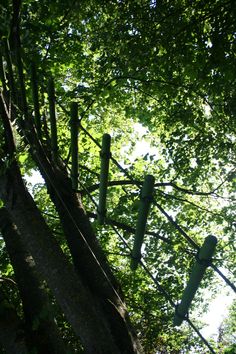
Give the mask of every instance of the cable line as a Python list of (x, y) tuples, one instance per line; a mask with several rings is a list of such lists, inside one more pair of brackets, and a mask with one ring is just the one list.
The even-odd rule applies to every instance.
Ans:
[[(141, 259), (138, 261), (147, 274), (152, 280), (155, 284), (157, 288), (163, 295), (173, 308), (176, 310), (178, 306), (175, 304), (171, 297), (162, 286), (149, 270), (143, 261)], [(217, 354), (209, 343), (189, 318), (188, 316), (184, 316), (184, 319), (196, 333), (203, 342), (208, 348), (209, 350), (212, 354)], [(118, 236), (122, 241), (126, 247), (126, 248), (132, 251), (130, 247), (126, 241), (113, 225), (110, 226), (113, 230)], [(130, 253), (131, 258), (133, 254)]]
[[(113, 162), (115, 166), (117, 166), (120, 171), (135, 185), (138, 185), (136, 186), (140, 187), (140, 182), (137, 182), (139, 181), (133, 179), (132, 177), (125, 168), (123, 168), (119, 162), (112, 156), (112, 153), (110, 156), (111, 161)], [(84, 132), (95, 144), (96, 145), (101, 149), (101, 144), (83, 127), (80, 121), (80, 127)]]
[[(182, 229), (164, 209), (154, 200), (154, 205), (161, 211), (163, 215), (165, 215), (169, 222), (179, 231), (181, 235), (183, 235), (188, 242), (189, 242), (198, 252), (200, 248), (192, 238)], [(214, 271), (218, 273), (221, 278), (225, 281), (228, 286), (230, 286), (233, 291), (236, 292), (236, 288), (234, 284), (218, 269), (218, 267), (211, 262), (210, 261), (210, 266)]]
[(236, 286), (221, 272), (212, 262), (210, 266), (219, 274), (219, 275), (232, 289), (236, 294)]
[[(161, 286), (156, 277), (155, 278), (141, 259), (138, 261), (147, 274), (152, 280), (155, 284), (157, 288), (164, 296), (169, 302), (175, 310), (176, 311), (178, 307), (163, 287)], [(199, 337), (208, 348), (212, 354), (216, 354), (214, 350), (208, 342), (193, 323), (189, 318), (188, 315), (183, 316), (183, 318), (197, 334)], [(130, 252), (132, 251), (130, 247), (126, 241), (119, 232), (114, 226), (114, 225), (110, 224), (110, 225), (113, 230), (118, 236), (122, 241), (126, 247), (126, 248), (130, 250)], [(87, 192), (91, 200), (92, 200), (95, 206), (99, 206), (87, 190)], [(179, 231), (181, 231), (184, 235), (188, 235), (182, 230), (183, 229), (178, 226)], [(200, 249), (194, 241), (190, 242), (195, 245), (194, 247)], [(81, 184), (82, 188), (86, 187)], [(132, 257), (132, 254), (129, 255)], [(172, 219), (171, 217), (172, 221), (175, 221)], [(228, 281), (227, 277), (226, 280)], [(168, 215), (167, 212), (166, 215)]]
[[(182, 229), (164, 210), (160, 205), (155, 202), (155, 204), (158, 208), (167, 218), (175, 227), (188, 241), (195, 249), (199, 250), (199, 246), (185, 233)], [(176, 305), (175, 304), (169, 295), (156, 279), (151, 273), (140, 258), (139, 262), (149, 276), (153, 281), (157, 287), (160, 292), (162, 293), (172, 306), (176, 309)], [(111, 283), (105, 272), (101, 266), (95, 255), (89, 245), (88, 245), (86, 240), (79, 229), (73, 217), (70, 213), (68, 209), (56, 188), (55, 189), (64, 206), (78, 230), (100, 267), (104, 273), (107, 279), (111, 285), (114, 291), (116, 292)], [(214, 350), (211, 346), (195, 326), (190, 320), (190, 319), (186, 317), (184, 318), (198, 335), (204, 343), (208, 348), (212, 354), (216, 354)], [(111, 156), (111, 159), (116, 166), (122, 171), (129, 180), (134, 182), (134, 184), (140, 187), (140, 183), (137, 183), (137, 181), (133, 180), (129, 173)], [(80, 121), (80, 127), (84, 132), (89, 137), (101, 150), (101, 146), (83, 126), (82, 126)], [(115, 228), (112, 224), (111, 227), (122, 240), (128, 249), (130, 249), (127, 243), (124, 239)], [(226, 282), (234, 290), (235, 290), (230, 281), (223, 275), (223, 278)], [(212, 268), (217, 271), (217, 272), (222, 278), (222, 274), (216, 266)], [(53, 182), (51, 181), (51, 182), (53, 186)]]
[[(121, 303), (123, 302), (119, 295), (99, 261), (96, 256), (79, 227), (77, 223), (66, 204), (61, 194), (53, 180), (42, 162), (40, 158), (37, 158), (38, 162), (41, 168), (54, 190), (62, 204), (63, 208), (70, 218), (75, 227), (86, 245), (87, 248), (101, 270), (106, 280), (117, 297)], [(55, 117), (55, 102), (53, 82), (49, 81), (50, 85), (49, 90), (49, 100), (51, 100), (50, 108), (52, 129), (54, 134), (52, 137), (52, 148), (55, 160), (57, 160), (58, 149), (57, 138), (56, 124)], [(137, 260), (154, 282), (159, 290), (174, 308), (176, 308), (175, 304), (169, 295), (161, 285), (156, 278), (155, 279), (142, 260)], [(209, 349), (211, 353), (215, 354), (214, 350), (206, 340), (196, 328), (188, 318), (187, 321), (196, 332), (206, 345)], [(23, 80), (23, 70), (22, 75), (21, 81), (23, 94), (22, 93), (23, 101), (23, 110), (27, 113), (27, 104), (25, 90), (25, 86)], [(110, 158), (118, 168), (131, 180), (132, 180), (128, 172), (112, 157)], [(100, 144), (97, 144), (96, 140), (80, 125), (81, 127), (92, 140), (101, 148)], [(112, 228), (120, 238), (121, 235), (117, 231), (113, 225)], [(31, 147), (30, 140), (26, 133), (25, 137)], [(123, 243), (130, 249), (130, 248), (122, 236)], [(21, 58), (19, 56), (20, 62), (17, 67), (20, 67), (21, 62)]]
[[(67, 207), (57, 188), (54, 183), (51, 179), (43, 165), (39, 159), (39, 163), (41, 164), (42, 171), (43, 169), (46, 176), (47, 175), (48, 179), (52, 185), (59, 198), (60, 199), (65, 210), (68, 214), (82, 238), (89, 250), (99, 266), (108, 282), (116, 295), (122, 303), (122, 300), (116, 290), (113, 286), (110, 280), (97, 258), (93, 251), (89, 245), (86, 239), (80, 230), (74, 218)], [(152, 274), (148, 269), (141, 259), (140, 258), (139, 262), (145, 271), (153, 281), (159, 290), (169, 302), (172, 306), (172, 307), (176, 309), (176, 306), (174, 302), (169, 295)], [(212, 347), (210, 345), (195, 326), (190, 320), (188, 317), (184, 318), (194, 330), (200, 338), (208, 348), (212, 354), (216, 354)], [(113, 225), (111, 225), (111, 226), (114, 231), (119, 237), (128, 249), (131, 251), (131, 249), (127, 243)], [(97, 206), (97, 204), (91, 195), (90, 198), (96, 206)], [(26, 138), (29, 142), (30, 144), (30, 142), (26, 136)]]
[[(148, 276), (149, 276), (156, 286), (159, 291), (168, 301), (175, 310), (175, 312), (178, 307), (174, 302), (171, 297), (166, 291), (157, 279), (158, 278), (154, 277), (145, 264), (141, 257), (142, 257), (142, 255), (138, 261), (138, 262), (142, 267), (145, 271)], [(212, 354), (217, 354), (208, 342), (189, 318), (188, 316), (182, 316), (185, 318), (183, 318), (191, 327), (196, 333), (203, 342), (208, 348), (209, 350)], [(124, 238), (116, 228), (114, 225), (110, 225), (112, 229), (117, 235), (121, 240), (126, 247), (130, 252), (131, 253), (127, 256), (130, 256), (132, 260), (132, 250)], [(94, 204), (97, 209), (98, 205), (98, 204), (90, 194), (88, 191), (89, 196), (91, 200)], [(87, 188), (81, 183), (82, 188)]]
[[(158, 203), (154, 202), (154, 203), (158, 208), (175, 227), (188, 241), (198, 252), (200, 248), (194, 240), (176, 223), (165, 211)], [(116, 159), (115, 159), (111, 156), (112, 161), (127, 178), (137, 186), (140, 188), (140, 182), (132, 178), (126, 169), (125, 169), (118, 163)], [(228, 286), (230, 286), (233, 291), (236, 292), (236, 288), (234, 284), (219, 270), (217, 266), (212, 263), (211, 263), (210, 267), (211, 266), (213, 270), (217, 272), (219, 276), (223, 279)], [(81, 128), (87, 136), (89, 136), (96, 145), (101, 148), (101, 146), (84, 127), (83, 128), (80, 122), (80, 124)]]
[(57, 189), (56, 185), (54, 183), (51, 179), (47, 172), (44, 168), (43, 163), (42, 165), (40, 161), (41, 167), (44, 171), (45, 174), (47, 175), (48, 179), (52, 185), (64, 208), (71, 220), (77, 230), (82, 238), (92, 256), (95, 260), (102, 272), (105, 278), (111, 287), (111, 288), (121, 303), (122, 304), (123, 302), (120, 296), (114, 287), (112, 283), (102, 266), (92, 249), (88, 243), (85, 237), (78, 226), (74, 218), (60, 194), (60, 193)]
[(168, 220), (168, 221), (174, 225), (174, 226), (186, 239), (195, 249), (199, 250), (200, 248), (193, 239), (189, 236), (187, 234), (173, 219), (158, 203), (154, 200), (153, 199), (153, 203), (160, 211)]

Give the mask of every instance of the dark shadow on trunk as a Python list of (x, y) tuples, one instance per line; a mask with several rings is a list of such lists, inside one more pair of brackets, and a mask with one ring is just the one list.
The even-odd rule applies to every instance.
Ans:
[(3, 291), (0, 288), (0, 343), (2, 347), (6, 352), (8, 354), (30, 354), (27, 349), (25, 341), (24, 325), (18, 316), (13, 306), (10, 304)]
[(9, 214), (5, 208), (0, 208), (0, 229), (4, 239), (14, 272), (20, 295), (22, 302), (25, 321), (25, 328), (27, 332), (27, 343), (30, 351), (31, 349), (36, 348), (38, 354), (57, 354), (66, 354), (68, 353), (62, 340), (62, 337), (56, 325), (53, 315), (53, 310), (51, 306), (47, 295), (43, 288), (43, 283), (39, 280), (34, 261), (28, 252), (26, 252), (22, 244), (20, 236), (15, 226), (11, 220)]

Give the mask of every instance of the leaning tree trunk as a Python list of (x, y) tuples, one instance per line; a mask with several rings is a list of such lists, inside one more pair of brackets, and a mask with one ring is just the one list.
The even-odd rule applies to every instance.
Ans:
[(18, 173), (17, 168), (14, 163), (6, 176), (0, 178), (1, 188), (0, 195), (9, 213), (19, 229), (23, 242), (27, 247), (34, 258), (38, 268), (44, 278), (47, 282), (50, 288), (76, 333), (80, 337), (86, 352), (91, 353), (119, 353), (113, 342), (108, 328), (101, 315), (101, 311), (88, 290), (84, 286), (67, 261), (34, 203), (30, 195), (26, 191)]
[(38, 354), (66, 354), (68, 353), (62, 340), (62, 337), (56, 325), (51, 306), (47, 295), (43, 288), (43, 283), (39, 280), (34, 261), (31, 255), (25, 251), (21, 241), (21, 238), (15, 226), (11, 220), (9, 214), (5, 208), (0, 208), (0, 229), (4, 239), (14, 272), (20, 295), (22, 302), (24, 314), (27, 345), (31, 351), (36, 348)]
[[(60, 162), (59, 156), (55, 157), (55, 153), (51, 155), (49, 147), (39, 140), (39, 135), (34, 128), (34, 124), (28, 110), (23, 78), (22, 65), (18, 66), (21, 91), (22, 101), (23, 103), (20, 108), (21, 114), (12, 118), (17, 120), (19, 126), (19, 130), (26, 143), (30, 145), (30, 151), (45, 181), (52, 200), (58, 212), (63, 230), (71, 253), (74, 266), (77, 274), (82, 284), (90, 293), (100, 308), (102, 318), (106, 322), (113, 341), (121, 353), (135, 353), (142, 352), (139, 342), (131, 326), (127, 310), (123, 300), (123, 296), (118, 283), (113, 275), (102, 250), (93, 231), (88, 217), (85, 212), (81, 202), (80, 196), (73, 190), (71, 182), (64, 167)], [(24, 114), (25, 120), (21, 119)]]
[(107, 321), (114, 340), (122, 353), (142, 352), (140, 345), (130, 323), (126, 307), (123, 301), (123, 295), (115, 278), (110, 269), (105, 257), (93, 231), (88, 217), (85, 212), (78, 194), (73, 191), (70, 180), (62, 166), (56, 165), (54, 161), (50, 159), (50, 154), (46, 154), (42, 146), (38, 140), (32, 125), (27, 120), (23, 129), (28, 142), (31, 144), (31, 152), (46, 182), (51, 198), (55, 205), (58, 212), (63, 230), (72, 256), (73, 262), (76, 272), (85, 286), (88, 287), (93, 295), (99, 303), (103, 312), (103, 316)]
[(98, 300), (103, 310), (103, 315), (109, 323), (109, 327), (116, 342), (122, 353), (142, 352), (141, 348), (130, 322), (126, 307), (123, 300), (123, 295), (117, 281), (112, 273), (105, 256), (97, 240), (88, 218), (83, 207), (79, 194), (73, 191), (71, 182), (63, 166), (53, 161), (38, 140), (32, 125), (27, 120), (26, 127), (23, 131), (31, 147), (30, 151), (39, 168), (41, 173), (45, 180), (51, 198), (59, 214), (61, 225), (65, 235), (72, 257), (73, 262), (76, 272), (80, 277), (84, 285), (89, 288), (92, 293)]
[(18, 227), (23, 243), (32, 255), (36, 263), (38, 270), (46, 281), (68, 320), (71, 324), (76, 334), (80, 337), (86, 353), (99, 353), (103, 354), (107, 353), (135, 353), (137, 351), (132, 340), (124, 351), (120, 347), (116, 336), (111, 331), (110, 324), (102, 306), (102, 303), (97, 295), (91, 292), (89, 288), (85, 286), (78, 274), (76, 275), (53, 236), (32, 198), (26, 189), (21, 176), (19, 168), (15, 160), (15, 150), (12, 132), (5, 108), (1, 101), (1, 112), (4, 128), (6, 146), (5, 151), (9, 158), (7, 166), (1, 163), (0, 190), (0, 197), (4, 202), (5, 206), (14, 222)]
[[(18, 80), (20, 103), (13, 113), (18, 115), (11, 118), (17, 121), (19, 130), (24, 138), (26, 143), (30, 145), (30, 151), (45, 181), (52, 200), (56, 207), (71, 253), (74, 265), (73, 269), (67, 264), (63, 254), (53, 238), (42, 217), (29, 194), (25, 191), (18, 168), (14, 162), (10, 167), (2, 180), (3, 184), (8, 187), (7, 194), (2, 190), (2, 197), (13, 220), (17, 225), (25, 244), (35, 260), (38, 267), (61, 306), (67, 317), (74, 327), (77, 334), (81, 334), (81, 338), (85, 347), (97, 353), (142, 353), (141, 347), (132, 329), (119, 285), (114, 277), (93, 231), (88, 218), (83, 208), (79, 195), (73, 191), (71, 183), (57, 153), (56, 139), (54, 139), (54, 149), (52, 154), (43, 141), (38, 140), (41, 135), (34, 128), (33, 120), (29, 113), (24, 82), (23, 67), (21, 59), (21, 50), (19, 30), (19, 11), (18, 0), (13, 0), (13, 8), (17, 20), (14, 24), (14, 30), (12, 34), (13, 51), (16, 59), (15, 65), (18, 70)], [(80, 290), (80, 297), (75, 293), (71, 298), (70, 304), (65, 301), (68, 301), (69, 291)], [(56, 129), (54, 112), (52, 129)], [(9, 141), (9, 128), (5, 128), (8, 134), (7, 141)], [(6, 182), (12, 179), (10, 187)], [(66, 279), (67, 272), (71, 272), (70, 276)], [(33, 214), (35, 218), (29, 226)], [(18, 197), (12, 200), (11, 194)], [(51, 105), (51, 112), (56, 108)], [(29, 238), (31, 232), (35, 237)], [(37, 84), (33, 90), (37, 92)], [(54, 92), (50, 98), (54, 100)], [(61, 282), (65, 282), (66, 286), (62, 286)], [(14, 84), (14, 77), (10, 79)], [(80, 315), (77, 306), (81, 309)], [(77, 275), (77, 281), (75, 275), (74, 268)], [(61, 264), (58, 263), (61, 257)], [(61, 276), (62, 280), (58, 283)], [(89, 321), (90, 316), (93, 320)], [(45, 260), (45, 264), (41, 263)]]

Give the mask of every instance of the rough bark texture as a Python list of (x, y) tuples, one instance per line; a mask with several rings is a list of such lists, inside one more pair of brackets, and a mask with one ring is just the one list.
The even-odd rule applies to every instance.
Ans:
[[(63, 195), (67, 181), (66, 177), (63, 184), (64, 188), (58, 189), (52, 193), (52, 198), (59, 214), (62, 227), (68, 243), (72, 256), (76, 272), (80, 274), (84, 284), (90, 288), (92, 292), (97, 294), (104, 310), (104, 315), (107, 319), (111, 330), (115, 339), (122, 353), (132, 353), (135, 347), (138, 346), (137, 340), (132, 330), (121, 290), (109, 267), (96, 238), (78, 195), (71, 190), (70, 193)], [(59, 189), (60, 195), (57, 194)]]
[(105, 317), (114, 340), (123, 353), (141, 353), (142, 349), (132, 328), (127, 311), (119, 285), (111, 271), (103, 252), (92, 229), (89, 219), (84, 210), (79, 195), (73, 191), (71, 182), (63, 166), (55, 163), (46, 149), (42, 146), (37, 137), (34, 129), (30, 129), (31, 123), (26, 122), (26, 125), (23, 130), (25, 136), (31, 147), (32, 156), (35, 160), (46, 183), (51, 198), (54, 203), (59, 215), (61, 223), (72, 257), (73, 262), (76, 272), (79, 276), (85, 287), (88, 288), (99, 303), (102, 309), (104, 320)]
[(7, 209), (19, 230), (23, 241), (36, 261), (37, 266), (42, 275), (46, 280), (50, 288), (76, 333), (80, 337), (85, 349), (87, 353), (119, 353), (113, 341), (109, 328), (104, 320), (98, 304), (87, 288), (85, 288), (73, 269), (68, 263), (60, 248), (57, 244), (28, 192), (26, 191), (15, 166), (12, 166), (6, 177), (0, 178), (0, 195), (4, 202)]
[[(112, 335), (110, 326), (102, 308), (102, 304), (99, 298), (86, 287), (70, 265), (64, 255), (54, 238), (34, 202), (31, 196), (26, 189), (22, 180), (18, 166), (14, 158), (14, 142), (8, 118), (3, 105), (1, 105), (1, 113), (4, 125), (6, 144), (5, 148), (8, 152), (10, 161), (8, 167), (4, 169), (4, 164), (2, 167), (2, 173), (0, 177), (0, 197), (3, 201), (13, 221), (17, 226), (24, 244), (32, 255), (42, 276), (46, 281), (68, 320), (71, 324), (75, 332), (81, 339), (83, 345), (86, 353), (124, 353), (118, 346), (118, 340)], [(127, 345), (127, 353), (135, 352), (131, 341), (130, 345)]]
[(0, 344), (7, 354), (29, 354), (25, 343), (24, 338), (23, 324), (13, 307), (9, 303), (1, 289), (0, 290)]
[[(123, 295), (115, 278), (111, 271), (103, 252), (97, 240), (88, 218), (81, 202), (79, 194), (75, 193), (72, 188), (71, 182), (62, 166), (56, 166), (52, 160), (49, 164), (49, 156), (48, 158), (39, 143), (35, 138), (32, 142), (32, 154), (40, 169), (41, 173), (45, 180), (52, 200), (58, 212), (63, 230), (71, 253), (75, 270), (79, 274), (84, 285), (90, 289), (92, 293), (98, 297), (103, 309), (103, 314), (109, 324), (110, 329), (118, 346), (123, 353), (143, 352), (130, 323), (126, 307), (123, 301)], [(29, 139), (33, 140), (32, 133)]]
[(25, 321), (25, 327), (27, 335), (27, 344), (30, 350), (36, 348), (38, 354), (67, 354), (64, 344), (52, 314), (52, 309), (50, 305), (48, 297), (46, 293), (43, 289), (43, 283), (39, 280), (33, 258), (25, 250), (20, 239), (20, 235), (17, 231), (16, 227), (11, 220), (9, 214), (5, 208), (0, 208), (0, 229), (3, 236), (10, 259), (13, 267), (16, 280), (22, 301)]

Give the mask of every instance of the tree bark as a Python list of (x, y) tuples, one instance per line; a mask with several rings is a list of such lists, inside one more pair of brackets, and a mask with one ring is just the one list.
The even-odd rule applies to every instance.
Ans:
[(67, 354), (67, 351), (63, 342), (62, 337), (56, 325), (51, 306), (47, 295), (43, 288), (43, 283), (39, 280), (34, 261), (28, 252), (25, 251), (15, 225), (13, 224), (7, 211), (5, 208), (0, 208), (0, 229), (3, 236), (10, 259), (13, 267), (16, 280), (22, 301), (25, 321), (25, 328), (27, 331), (27, 343), (30, 351), (31, 349), (36, 348), (38, 354)]
[(132, 328), (126, 307), (124, 303), (124, 298), (118, 283), (111, 271), (104, 254), (98, 242), (95, 234), (81, 202), (80, 195), (73, 191), (71, 182), (63, 166), (55, 163), (48, 152), (41, 144), (32, 125), (32, 120), (27, 120), (22, 128), (25, 137), (30, 144), (32, 156), (37, 164), (46, 183), (51, 198), (58, 212), (63, 230), (71, 253), (73, 262), (76, 272), (79, 276), (84, 286), (89, 289), (100, 305), (103, 312), (103, 316), (107, 321), (114, 340), (123, 353), (141, 353), (142, 351), (140, 344)]
[(0, 195), (9, 213), (20, 231), (23, 243), (27, 245), (27, 247), (34, 258), (38, 268), (43, 277), (47, 282), (49, 286), (75, 332), (81, 339), (83, 345), (87, 353), (119, 353), (119, 352), (112, 338), (108, 325), (103, 317), (98, 303), (74, 272), (54, 238), (36, 206), (30, 195), (25, 188), (14, 163), (8, 171), (7, 177), (0, 177)]
[[(0, 197), (3, 201), (13, 221), (17, 226), (24, 244), (32, 255), (36, 263), (38, 269), (42, 276), (47, 282), (51, 290), (62, 309), (66, 317), (71, 324), (76, 334), (80, 337), (86, 353), (116, 354), (125, 352), (119, 349), (119, 343), (111, 332), (110, 326), (105, 315), (100, 301), (96, 294), (91, 292), (83, 283), (80, 277), (74, 273), (74, 269), (68, 262), (62, 251), (56, 241), (29, 193), (26, 189), (21, 176), (19, 168), (14, 158), (15, 151), (13, 138), (9, 120), (3, 104), (2, 103), (0, 112), (3, 120), (6, 143), (5, 150), (9, 155), (8, 166), (1, 163), (2, 172), (0, 176)], [(131, 345), (125, 353), (135, 353)]]
[(116, 342), (122, 353), (141, 353), (142, 351), (140, 344), (132, 328), (124, 301), (124, 297), (117, 281), (112, 273), (105, 256), (98, 242), (82, 204), (79, 194), (73, 191), (71, 181), (62, 166), (55, 165), (53, 160), (50, 161), (42, 147), (32, 132), (30, 138), (32, 155), (35, 160), (46, 183), (51, 198), (58, 212), (63, 230), (71, 253), (73, 262), (76, 272), (80, 277), (84, 285), (90, 289), (92, 293), (98, 297), (103, 309), (103, 316), (107, 319), (111, 331)]
[(23, 327), (23, 323), (18, 316), (15, 310), (9, 303), (4, 294), (0, 288), (0, 343), (2, 347), (3, 347), (7, 354), (29, 354), (26, 346)]

